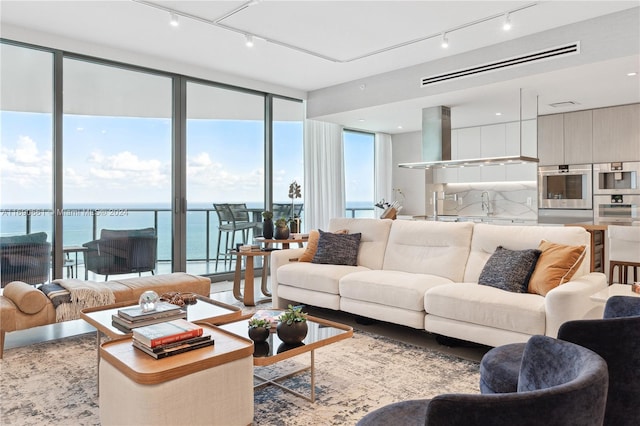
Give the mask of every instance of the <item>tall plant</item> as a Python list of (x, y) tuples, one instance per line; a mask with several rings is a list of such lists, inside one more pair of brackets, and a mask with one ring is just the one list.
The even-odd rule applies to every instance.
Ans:
[(293, 219), (296, 217), (294, 207), (294, 200), (298, 198), (301, 198), (301, 187), (295, 180), (290, 184), (289, 189), (288, 197), (291, 198), (292, 202), (291, 213), (291, 218)]

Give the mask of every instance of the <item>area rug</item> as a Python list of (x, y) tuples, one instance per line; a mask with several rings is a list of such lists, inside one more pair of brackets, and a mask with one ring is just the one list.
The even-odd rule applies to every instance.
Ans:
[[(427, 350), (361, 331), (355, 331), (354, 337), (316, 350), (316, 402), (312, 403), (271, 385), (255, 391), (254, 425), (353, 425), (368, 412), (388, 403), (413, 398), (428, 398), (446, 392), (478, 393), (478, 363)], [(0, 423), (4, 425), (96, 425), (100, 423), (96, 380), (95, 335), (91, 333), (7, 350), (0, 364)], [(261, 369), (260, 374), (268, 376), (278, 375), (289, 368), (296, 369), (309, 363), (309, 354), (304, 354), (290, 361)], [(289, 379), (283, 383), (305, 394), (310, 392), (309, 372), (304, 372)]]

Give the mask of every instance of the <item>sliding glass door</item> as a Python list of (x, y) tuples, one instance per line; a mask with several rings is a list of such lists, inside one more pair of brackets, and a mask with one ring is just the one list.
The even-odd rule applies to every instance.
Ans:
[(228, 253), (233, 244), (249, 242), (260, 233), (260, 213), (264, 208), (264, 165), (265, 137), (264, 120), (265, 96), (190, 81), (187, 85), (186, 166), (187, 182), (186, 186), (187, 212), (186, 222), (187, 272), (198, 274), (208, 274), (232, 271), (234, 258)]
[[(132, 236), (142, 229), (151, 228), (158, 237), (154, 255), (152, 246), (144, 249), (150, 257), (146, 262), (155, 264), (154, 272), (165, 273), (171, 272), (171, 214), (172, 78), (79, 59), (65, 58), (63, 62), (64, 75), (63, 162), (64, 249), (66, 257), (67, 274), (90, 279), (103, 280), (111, 273), (138, 275), (138, 270), (149, 270), (133, 263), (141, 261), (130, 257), (135, 255), (126, 247), (117, 248), (130, 254), (112, 258), (82, 245), (100, 238), (103, 230), (131, 231)], [(83, 261), (86, 254), (88, 265)]]

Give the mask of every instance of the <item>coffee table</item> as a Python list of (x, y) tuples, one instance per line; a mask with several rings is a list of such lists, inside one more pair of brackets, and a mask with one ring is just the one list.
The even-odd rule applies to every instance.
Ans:
[[(123, 338), (132, 334), (126, 333), (115, 327), (112, 322), (112, 315), (117, 314), (118, 309), (129, 306), (134, 306), (138, 303), (128, 301), (100, 307), (88, 308), (81, 311), (81, 318), (96, 328), (97, 361), (99, 366), (100, 360), (100, 354), (101, 334), (104, 334), (110, 340)], [(240, 308), (217, 301), (201, 295), (196, 295), (197, 303), (190, 305), (186, 305), (187, 315), (187, 320), (217, 324), (234, 321), (242, 317), (242, 311)]]
[[(272, 332), (266, 342), (254, 344), (254, 354), (253, 358), (254, 370), (254, 377), (261, 382), (254, 385), (254, 389), (269, 385), (275, 385), (284, 390), (311, 402), (315, 402), (315, 349), (349, 338), (353, 336), (353, 327), (315, 317), (307, 316), (308, 332), (301, 345), (297, 346), (286, 345), (281, 342), (276, 332)], [(265, 378), (256, 373), (255, 367), (268, 366), (306, 353), (310, 353), (310, 365), (272, 379)], [(280, 381), (306, 370), (310, 370), (310, 396), (305, 395), (283, 385)], [(248, 327), (247, 322), (251, 315), (246, 315), (243, 319), (218, 326), (224, 330), (229, 331), (239, 336), (248, 337)]]

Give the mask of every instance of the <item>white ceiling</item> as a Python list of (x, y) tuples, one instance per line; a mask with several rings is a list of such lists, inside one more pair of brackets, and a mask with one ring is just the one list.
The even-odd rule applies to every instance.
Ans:
[[(223, 83), (240, 84), (237, 79), (244, 79), (245, 86), (305, 97), (334, 86), (462, 54), (604, 15), (638, 7), (640, 1), (556, 1), (534, 2), (512, 1), (264, 1), (254, 2), (228, 1), (2, 1), (0, 5), (0, 29), (2, 37), (52, 46), (116, 60), (123, 58), (116, 52), (128, 52), (139, 64), (174, 71), (169, 64), (179, 63), (193, 70), (193, 76), (204, 75), (202, 69), (218, 72)], [(626, 77), (627, 72), (640, 71), (639, 52), (635, 47), (635, 54), (564, 69), (535, 74), (465, 89), (386, 102), (379, 99), (367, 106), (360, 105), (315, 117), (366, 130), (394, 133), (420, 129), (421, 108), (436, 105), (452, 105), (452, 125), (456, 127), (511, 120), (517, 110), (519, 87), (534, 88), (540, 96), (541, 113), (565, 112), (549, 110), (546, 103), (570, 100), (580, 103), (574, 110), (640, 101), (638, 77)], [(504, 12), (512, 11), (513, 28), (508, 33), (501, 30)], [(180, 25), (176, 28), (169, 26), (169, 9), (180, 14)], [(439, 47), (442, 32), (448, 32), (450, 47), (446, 50)], [(258, 36), (252, 49), (245, 46), (245, 33)], [(63, 40), (77, 40), (76, 44), (65, 44)], [(504, 113), (499, 119), (494, 114), (499, 111)]]

